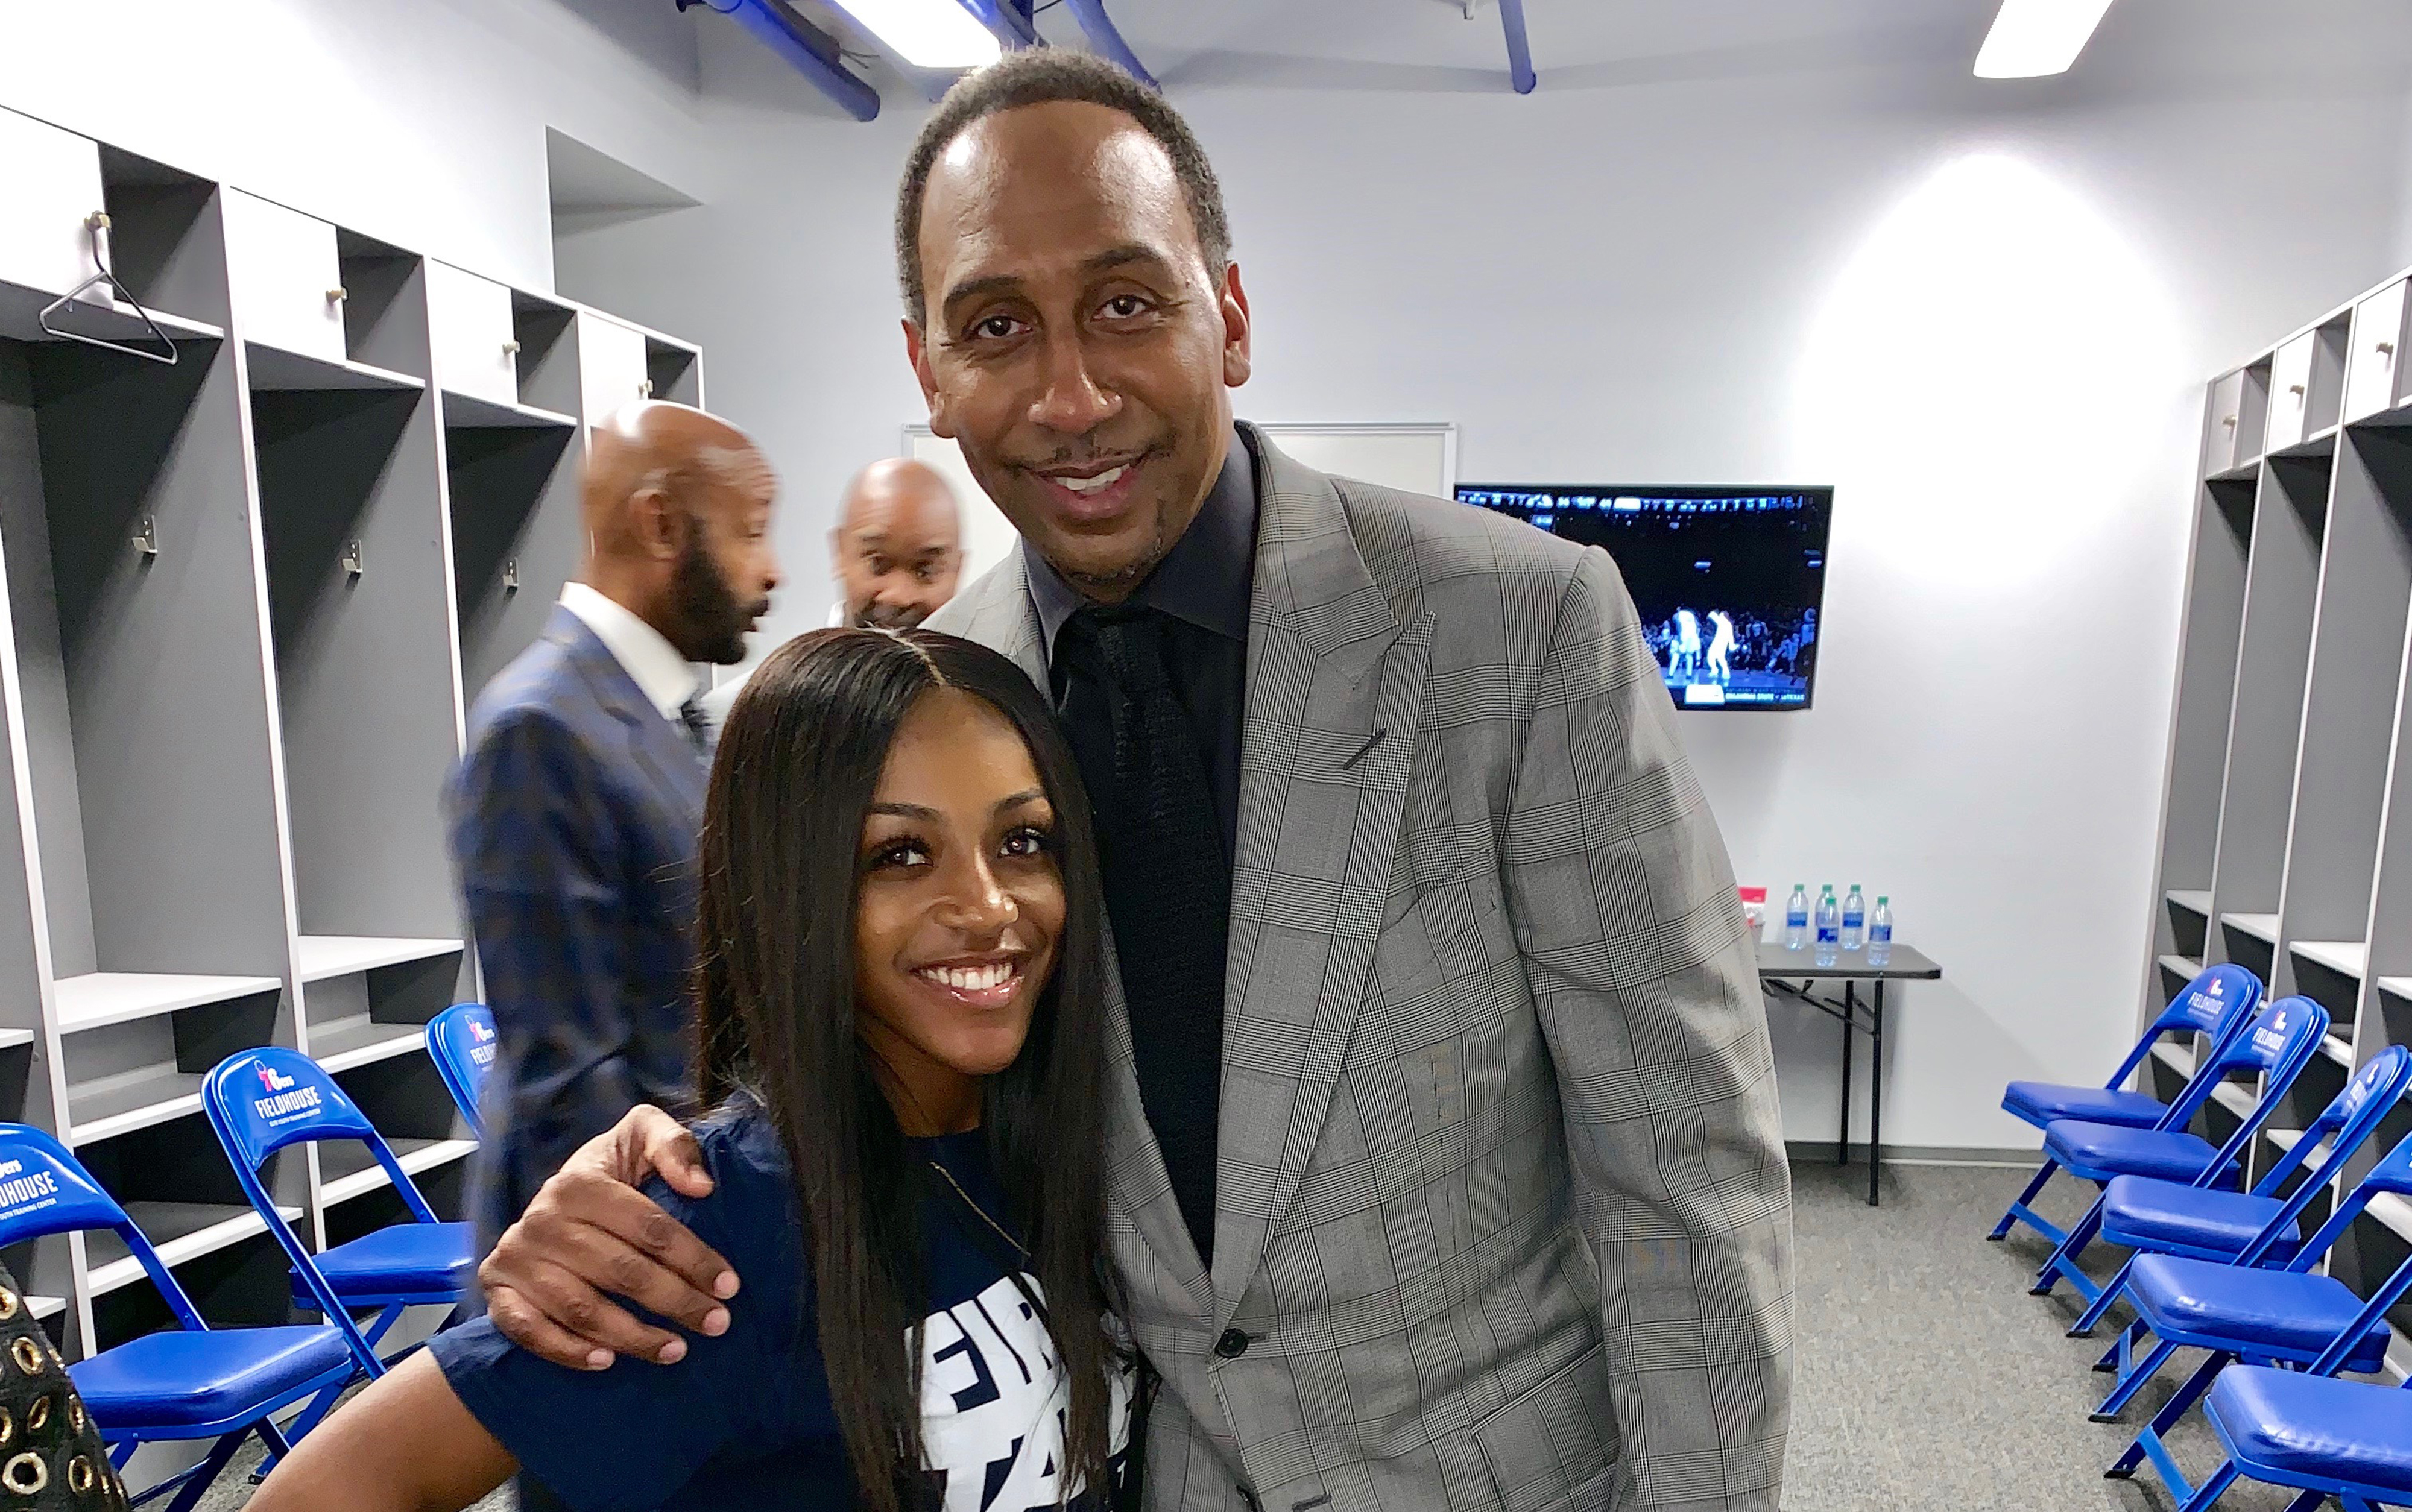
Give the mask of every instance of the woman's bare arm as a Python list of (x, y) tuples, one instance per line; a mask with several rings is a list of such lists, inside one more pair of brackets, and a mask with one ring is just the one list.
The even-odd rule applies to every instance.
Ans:
[(419, 1350), (336, 1412), (293, 1447), (247, 1505), (250, 1512), (321, 1512), (339, 1507), (351, 1512), (461, 1512), (501, 1484), (518, 1469), (517, 1462), (462, 1403), (429, 1354)]

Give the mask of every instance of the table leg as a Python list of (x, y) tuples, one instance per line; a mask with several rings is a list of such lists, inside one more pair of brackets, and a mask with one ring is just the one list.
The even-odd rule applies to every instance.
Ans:
[(1848, 1129), (1853, 1065), (1853, 1012), (1850, 984), (1846, 980), (1842, 1029), (1843, 1056), (1840, 1125), (1837, 1152), (1837, 1166), (1846, 1166), (1848, 1157)]
[(1872, 999), (1873, 1044), (1871, 1076), (1869, 1205), (1873, 1207), (1879, 1204), (1878, 1182), (1880, 1165), (1880, 1129), (1882, 1096), (1886, 983), (1879, 977), (1875, 986)]

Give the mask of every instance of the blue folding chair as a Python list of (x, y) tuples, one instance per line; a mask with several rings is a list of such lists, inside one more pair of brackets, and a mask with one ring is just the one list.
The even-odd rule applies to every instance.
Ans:
[[(2013, 1080), (2006, 1089), (2001, 1108), (2041, 1130), (2066, 1118), (2142, 1128), (2180, 1127), (2217, 1083), (2210, 1069), (2235, 1032), (2248, 1020), (2262, 997), (2263, 984), (2248, 969), (2222, 963), (2201, 973), (2171, 1000), (2102, 1087)], [(2125, 1087), (2162, 1036), (2169, 1035), (2210, 1036), (2212, 1044), (2198, 1071), (2173, 1106)], [(2014, 1199), (1987, 1237), (1993, 1240), (2004, 1240), (2015, 1223), (2023, 1222), (2057, 1242), (2063, 1235), (2029, 1209), (2060, 1167), (2048, 1154), (2018, 1198)]]
[(479, 1096), (497, 1052), (497, 1035), (491, 1011), (482, 1004), (463, 1003), (452, 1005), (429, 1021), (426, 1031), (427, 1049), (442, 1081), (475, 1136), (483, 1140), (485, 1132), (479, 1111)]
[(2402, 1505), (2412, 1502), (2412, 1393), (2370, 1383), (2340, 1380), (2316, 1371), (2298, 1372), (2239, 1364), (2222, 1373), (2211, 1388), (2205, 1405), (2206, 1416), (2228, 1459), (2184, 1505), (2184, 1512), (2208, 1508), (2241, 1475), (2304, 1491), (2289, 1505), (2289, 1512), (2311, 1512), (2331, 1496), (2348, 1512), (2374, 1512), (2377, 1504)]
[[(454, 1305), (471, 1275), (476, 1259), (472, 1225), (440, 1222), (372, 1123), (317, 1063), (289, 1048), (264, 1048), (228, 1057), (203, 1079), (202, 1107), (247, 1196), (292, 1263), (296, 1303), (317, 1310), (346, 1331), (373, 1376), (382, 1368), (374, 1347), (410, 1305)], [(367, 1145), (411, 1214), (411, 1218), (311, 1255), (285, 1223), (258, 1177), (259, 1168), (276, 1151), (324, 1140), (357, 1140)], [(365, 1331), (356, 1329), (349, 1313), (355, 1309), (379, 1309), (379, 1315)]]
[[(2305, 1490), (2292, 1506), (2310, 1509), (2329, 1495), (2402, 1503), (2412, 1487), (2412, 1413), (2307, 1384), (2343, 1370), (2373, 1373), (2382, 1366), (2391, 1335), (2385, 1314), (2412, 1286), (2412, 1257), (2407, 1259), (2365, 1300), (2313, 1268), (2378, 1194), (2412, 1195), (2412, 1137), (2395, 1146), (2348, 1196), (2283, 1271), (2160, 1255), (2139, 1257), (2128, 1284), (2130, 1299), (2161, 1343), (2149, 1358), (2155, 1365), (2182, 1346), (2202, 1347), (2210, 1354), (2106, 1474), (2123, 1479), (2149, 1462), (2184, 1508), (2203, 1508), (2242, 1474)], [(2164, 1439), (2207, 1389), (2222, 1403), (2213, 1421), (2229, 1458), (2199, 1489), (2186, 1482)], [(2239, 1384), (2219, 1391), (2239, 1360)], [(2316, 1473), (2347, 1490), (2313, 1483)], [(2248, 1368), (2292, 1365), (2293, 1372)]]
[[(126, 1212), (51, 1135), (22, 1123), (0, 1123), (0, 1245), (11, 1245), (59, 1233), (106, 1228), (118, 1236), (147, 1273), (178, 1326), (135, 1338), (66, 1368), (119, 1469), (146, 1443), (214, 1439), (203, 1461), (133, 1497), (135, 1505), (176, 1490), (169, 1512), (188, 1512), (250, 1433), (257, 1432), (272, 1456), (287, 1452), (289, 1438), (273, 1425), (271, 1415), (314, 1393), (320, 1397), (312, 1424), (355, 1375), (355, 1359), (341, 1330), (325, 1325), (211, 1329)], [(28, 1375), (41, 1376), (61, 1367), (55, 1355), (22, 1343), (12, 1365)]]
[[(2188, 1117), (2229, 1076), (2251, 1075), (2261, 1079), (2262, 1094), (2225, 1144), (2216, 1151), (2179, 1122), (2156, 1130), (2079, 1121), (2058, 1121), (2046, 1129), (2046, 1157), (2079, 1178), (2104, 1186), (2121, 1175), (2140, 1175), (2188, 1184), (2227, 1188), (2235, 1183), (2239, 1160), (2319, 1047), (2331, 1020), (2326, 1009), (2309, 998), (2297, 995), (2266, 1006), (2214, 1056), (2206, 1069), (2212, 1079), (2182, 1099), (2172, 1111)], [(2063, 1236), (2030, 1288), (2035, 1295), (2046, 1295), (2065, 1277), (2091, 1303), (2100, 1291), (2077, 1263), (2099, 1228), (2104, 1205), (2098, 1196), (2082, 1219)]]
[[(2104, 1189), (2100, 1239), (2140, 1254), (2175, 1255), (2215, 1262), (2282, 1266), (2301, 1251), (2300, 1215), (2377, 1129), (2384, 1116), (2412, 1085), (2412, 1050), (2390, 1045), (2361, 1068), (2248, 1194), (2135, 1176), (2118, 1176)], [(2069, 1330), (2071, 1338), (2089, 1334), (2123, 1293), (2128, 1270), (2125, 1265)], [(2131, 1328), (2096, 1367), (2127, 1373), (2127, 1349), (2137, 1331)], [(2299, 1171), (2304, 1175), (2290, 1196), (2281, 1196)], [(2316, 1152), (2324, 1150), (2316, 1167), (2305, 1169)]]

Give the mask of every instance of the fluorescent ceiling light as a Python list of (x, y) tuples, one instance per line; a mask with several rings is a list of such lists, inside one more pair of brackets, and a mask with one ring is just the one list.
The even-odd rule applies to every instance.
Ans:
[(838, 6), (910, 65), (919, 68), (961, 70), (978, 67), (999, 60), (1002, 49), (997, 37), (958, 0), (834, 0)]
[(2085, 46), (2109, 7), (2110, 0), (2005, 0), (1975, 63), (1976, 77), (1995, 79), (2039, 77), (2066, 72)]

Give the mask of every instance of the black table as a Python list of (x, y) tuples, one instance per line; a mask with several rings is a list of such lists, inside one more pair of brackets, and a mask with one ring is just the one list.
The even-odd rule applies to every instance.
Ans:
[[(1896, 944), (1885, 966), (1872, 966), (1864, 949), (1837, 950), (1831, 965), (1817, 965), (1817, 949), (1814, 944), (1793, 951), (1779, 941), (1758, 944), (1758, 966), (1763, 991), (1804, 1004), (1838, 1020), (1845, 1029), (1838, 1164), (1847, 1164), (1854, 1031), (1870, 1035), (1873, 1047), (1869, 1141), (1869, 1205), (1877, 1206), (1886, 986), (1892, 980), (1935, 980), (1943, 976), (1942, 967), (1915, 948)], [(1818, 982), (1841, 982), (1844, 996), (1839, 1004), (1815, 993)], [(1871, 991), (1862, 1000), (1860, 984), (1874, 984)]]

